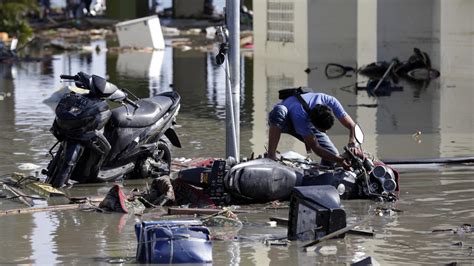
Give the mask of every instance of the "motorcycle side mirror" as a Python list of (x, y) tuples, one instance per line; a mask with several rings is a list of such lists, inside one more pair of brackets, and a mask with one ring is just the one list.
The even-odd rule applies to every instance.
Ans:
[(357, 123), (355, 126), (355, 137), (356, 141), (360, 144), (362, 144), (364, 140), (364, 134), (361, 128)]

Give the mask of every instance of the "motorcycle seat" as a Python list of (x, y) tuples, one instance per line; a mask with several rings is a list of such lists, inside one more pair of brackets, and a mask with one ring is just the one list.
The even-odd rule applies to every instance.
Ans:
[(112, 112), (111, 122), (113, 126), (120, 127), (145, 127), (157, 122), (173, 104), (173, 100), (169, 97), (165, 96), (154, 96), (156, 97), (137, 100), (136, 102), (140, 107), (135, 110), (133, 106), (128, 105), (128, 115), (127, 113), (127, 109), (123, 106), (113, 109)]

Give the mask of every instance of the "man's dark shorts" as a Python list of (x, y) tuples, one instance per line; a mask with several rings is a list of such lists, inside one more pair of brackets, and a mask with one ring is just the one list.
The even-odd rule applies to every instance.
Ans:
[[(282, 132), (282, 133), (286, 133), (291, 135), (303, 142), (303, 138), (301, 135), (297, 134), (292, 124), (288, 114), (288, 109), (284, 105), (278, 104), (270, 111), (268, 117), (268, 121), (270, 125), (274, 125), (278, 127)], [(312, 127), (312, 132), (318, 140), (319, 145), (326, 149), (334, 154), (338, 155), (339, 153), (337, 149), (328, 136), (324, 133), (319, 131)], [(325, 160), (321, 160), (321, 165), (333, 165), (333, 163)]]

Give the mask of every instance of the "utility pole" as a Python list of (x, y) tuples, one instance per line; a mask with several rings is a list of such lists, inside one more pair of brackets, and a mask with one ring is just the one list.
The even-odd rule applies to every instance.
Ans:
[[(226, 97), (226, 106), (234, 108), (226, 108), (226, 157), (233, 156), (238, 163), (240, 160), (240, 5), (240, 0), (226, 0), (226, 22), (229, 33), (229, 55), (228, 57), (230, 69), (226, 72), (230, 74), (230, 82), (226, 82), (226, 90), (230, 90), (231, 93), (225, 93), (232, 97)], [(232, 128), (234, 129), (234, 132), (230, 132)]]

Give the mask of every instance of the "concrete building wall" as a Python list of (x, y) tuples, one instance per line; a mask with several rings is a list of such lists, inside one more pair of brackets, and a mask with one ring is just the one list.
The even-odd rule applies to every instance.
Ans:
[(440, 70), (441, 74), (440, 79), (441, 84), (440, 89), (440, 119), (441, 139), (440, 144), (441, 156), (446, 157), (453, 156), (452, 151), (457, 150), (464, 150), (468, 151), (474, 149), (474, 137), (471, 132), (474, 132), (474, 71), (472, 67), (474, 64), (474, 52), (472, 48), (474, 44), (474, 37), (473, 33), (474, 25), (474, 1), (468, 0), (440, 0), (441, 10), (440, 17)]
[[(309, 67), (314, 70), (308, 73), (308, 86), (312, 88), (316, 91), (323, 92), (335, 96), (345, 107), (346, 110), (353, 118), (355, 114), (355, 108), (347, 108), (347, 104), (354, 104), (356, 95), (339, 89), (340, 88), (356, 82), (354, 74), (352, 77), (344, 77), (336, 79), (328, 79), (325, 74), (325, 68), (328, 63), (335, 63), (347, 66), (356, 67), (357, 53), (357, 0), (313, 0), (308, 2), (308, 41)], [(347, 135), (347, 130), (338, 123), (331, 129), (331, 134), (342, 135)]]
[[(254, 1), (254, 33), (255, 55), (260, 57), (276, 59), (286, 62), (290, 61), (304, 63), (308, 63), (308, 21), (307, 12), (308, 0), (268, 0), (266, 1)], [(277, 26), (280, 21), (286, 26), (291, 27), (286, 31), (293, 33), (293, 40), (287, 41), (275, 41), (267, 40), (273, 36), (269, 34), (269, 26)]]
[(320, 62), (324, 63), (329, 62), (354, 63), (356, 59), (357, 21), (357, 0), (313, 0), (308, 2), (308, 6), (306, 11), (308, 14), (308, 23), (307, 30), (308, 38), (309, 60), (311, 63)]

